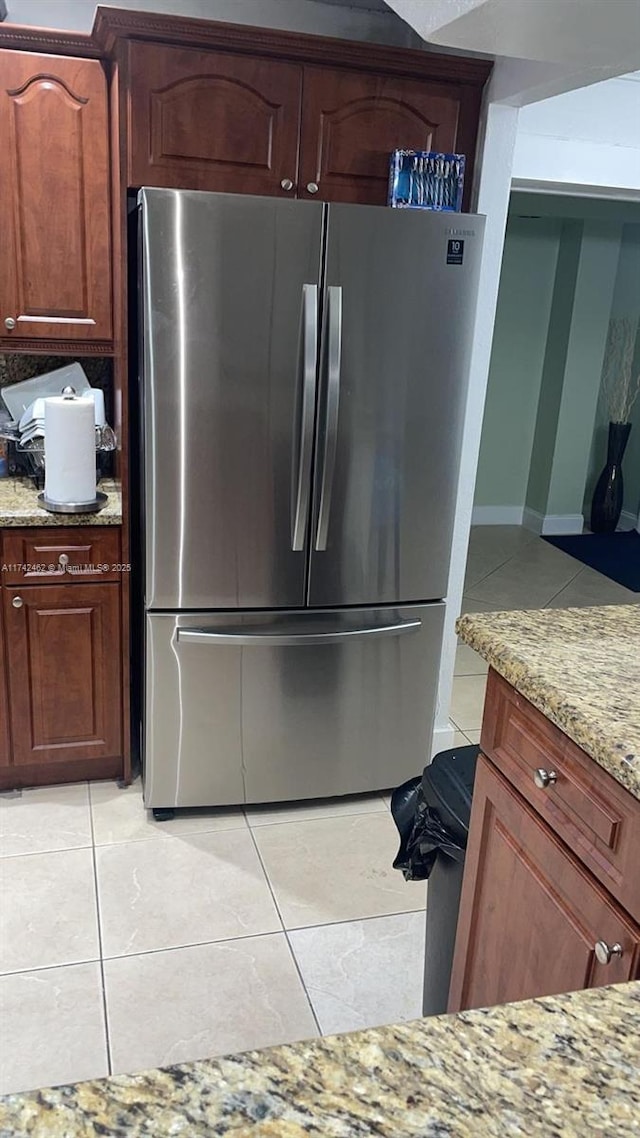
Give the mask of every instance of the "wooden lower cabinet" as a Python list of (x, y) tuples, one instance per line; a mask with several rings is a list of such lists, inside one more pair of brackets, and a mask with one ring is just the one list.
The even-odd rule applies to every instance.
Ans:
[(3, 588), (10, 729), (12, 738), (11, 763), (0, 768), (0, 787), (33, 785), (73, 779), (117, 775), (122, 772), (122, 731), (120, 589), (119, 583), (94, 584), (69, 584), (15, 586)]
[[(498, 770), (482, 753), (478, 760), (471, 823), (449, 1000), (451, 1012), (630, 980), (640, 975), (640, 928)], [(598, 941), (621, 948), (606, 964), (597, 960), (595, 946)]]

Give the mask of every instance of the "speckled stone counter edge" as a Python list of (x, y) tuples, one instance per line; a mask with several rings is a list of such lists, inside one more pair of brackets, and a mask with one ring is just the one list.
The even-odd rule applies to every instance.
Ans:
[[(635, 797), (640, 799), (640, 766), (629, 763), (629, 747), (621, 736), (624, 729), (622, 725), (618, 738), (612, 736), (610, 727), (601, 727), (592, 712), (587, 713), (572, 701), (570, 692), (558, 690), (544, 670), (544, 663), (536, 666), (515, 648), (513, 642), (517, 637), (517, 618), (530, 619), (534, 614), (530, 611), (507, 613), (465, 614), (456, 621), (456, 630), (461, 640), (476, 651), (497, 672), (535, 707), (566, 734), (598, 764), (609, 773)], [(511, 620), (512, 626), (509, 633), (491, 628), (492, 618), (508, 616)], [(571, 611), (583, 618), (588, 609), (574, 610), (554, 610), (556, 615)]]
[(119, 1138), (297, 1138), (349, 1138), (376, 1134), (380, 1138), (506, 1138), (520, 1136), (583, 1138), (587, 1135), (637, 1138), (640, 1109), (640, 985), (636, 982), (396, 1025), (145, 1072), (12, 1096), (0, 1100), (0, 1138), (90, 1138), (101, 1134)]
[(105, 480), (100, 483), (99, 489), (108, 495), (109, 500), (101, 512), (87, 514), (59, 514), (51, 513), (40, 506), (37, 501), (37, 491), (30, 480), (21, 478), (0, 479), (0, 528), (70, 526), (118, 526), (122, 524), (122, 509), (121, 490), (119, 484), (113, 480)]

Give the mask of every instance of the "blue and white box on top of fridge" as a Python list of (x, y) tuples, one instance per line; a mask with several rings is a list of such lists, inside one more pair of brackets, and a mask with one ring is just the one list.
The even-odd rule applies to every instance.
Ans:
[(388, 204), (395, 208), (418, 208), (449, 212), (459, 212), (462, 206), (465, 160), (465, 156), (459, 154), (398, 149), (391, 154)]

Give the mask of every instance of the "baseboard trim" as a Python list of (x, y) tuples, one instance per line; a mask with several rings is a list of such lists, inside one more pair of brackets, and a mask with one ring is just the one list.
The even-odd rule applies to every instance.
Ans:
[(620, 526), (624, 529), (637, 529), (639, 525), (639, 517), (632, 512), (623, 510), (620, 517)]
[(453, 728), (435, 728), (433, 734), (431, 750), (431, 759), (442, 750), (450, 749), (453, 745), (455, 732)]
[(542, 523), (541, 536), (554, 536), (580, 534), (584, 531), (584, 516), (581, 514), (569, 514), (565, 515), (545, 515)]
[[(474, 506), (472, 513), (472, 525), (521, 525), (536, 534), (545, 536), (579, 534), (584, 531), (584, 518), (582, 514), (553, 515), (543, 515), (530, 507), (508, 506)], [(634, 527), (637, 519), (631, 514), (622, 514), (622, 521)]]
[(474, 506), (472, 512), (472, 525), (522, 525), (523, 521), (523, 506)]
[(538, 535), (542, 534), (542, 529), (544, 520), (544, 516), (537, 511), (525, 506), (523, 512), (523, 526), (530, 531)]

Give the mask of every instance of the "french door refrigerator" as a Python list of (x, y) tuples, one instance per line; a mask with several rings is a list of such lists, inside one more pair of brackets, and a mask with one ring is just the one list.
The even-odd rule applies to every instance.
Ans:
[(259, 802), (348, 794), (390, 787), (419, 772), (427, 760), (434, 715), (465, 393), (484, 221), (481, 217), (147, 188), (140, 191), (145, 645), (143, 735), (145, 802), (153, 808)]

